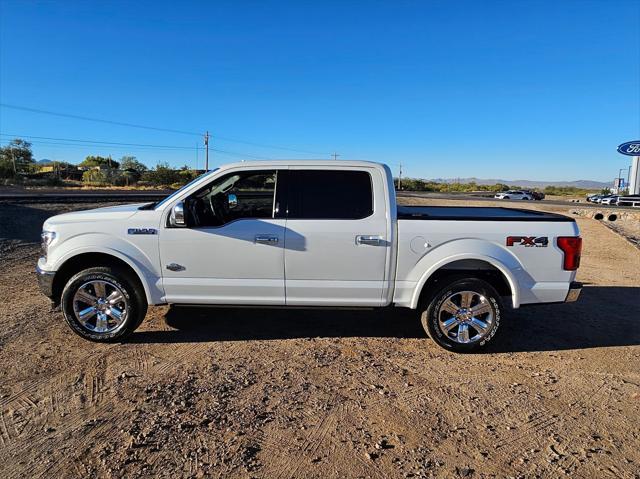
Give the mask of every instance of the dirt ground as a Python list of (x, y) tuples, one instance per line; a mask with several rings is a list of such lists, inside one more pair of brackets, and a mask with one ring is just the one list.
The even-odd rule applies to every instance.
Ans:
[(578, 303), (532, 307), (510, 311), (488, 353), (461, 356), (446, 352), (425, 337), (415, 313), (408, 311), (292, 311), (251, 309), (151, 308), (144, 325), (128, 342), (106, 346), (87, 342), (69, 332), (59, 312), (50, 312), (48, 300), (39, 294), (33, 269), (39, 253), (38, 236), (44, 218), (74, 206), (0, 204), (0, 477), (254, 477), (258, 478), (409, 477), (640, 477), (640, 251), (594, 219), (577, 218), (584, 238), (583, 262), (577, 278), (587, 284)]

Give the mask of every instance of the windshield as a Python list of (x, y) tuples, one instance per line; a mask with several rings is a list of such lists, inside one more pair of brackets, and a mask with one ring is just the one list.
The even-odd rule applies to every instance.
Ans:
[(186, 188), (190, 187), (191, 185), (200, 180), (205, 176), (210, 175), (215, 172), (219, 168), (216, 168), (202, 175), (201, 175), (166, 197), (158, 203), (153, 206), (154, 210), (155, 209), (163, 205), (172, 200), (172, 199)]

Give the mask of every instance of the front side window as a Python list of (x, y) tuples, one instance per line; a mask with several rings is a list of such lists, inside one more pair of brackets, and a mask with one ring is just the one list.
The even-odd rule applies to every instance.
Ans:
[(203, 176), (212, 175), (218, 168), (212, 170), (203, 174), (192, 180), (185, 185), (179, 189), (175, 191), (160, 201), (160, 202), (147, 205), (144, 209), (158, 209), (169, 202), (183, 191), (188, 188), (193, 184), (201, 180)]
[(239, 219), (258, 218), (272, 218), (277, 178), (277, 173), (274, 169), (269, 171), (245, 171), (227, 174), (217, 179), (185, 200), (185, 212), (187, 216), (187, 224), (191, 227), (217, 227)]
[(370, 216), (373, 212), (373, 202), (372, 183), (370, 173), (363, 171), (341, 170), (290, 170), (287, 219), (360, 219)]

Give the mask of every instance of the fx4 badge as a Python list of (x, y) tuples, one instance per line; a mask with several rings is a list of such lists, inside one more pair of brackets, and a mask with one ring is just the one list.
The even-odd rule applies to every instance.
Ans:
[(548, 237), (536, 237), (532, 236), (528, 237), (522, 236), (510, 236), (506, 238), (506, 246), (514, 246), (537, 247), (548, 247)]

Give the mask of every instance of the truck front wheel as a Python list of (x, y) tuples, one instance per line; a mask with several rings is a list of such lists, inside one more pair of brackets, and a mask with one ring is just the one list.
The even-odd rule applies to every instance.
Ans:
[(470, 352), (479, 350), (487, 344), (495, 335), (499, 327), (502, 308), (499, 293), (488, 283), (480, 279), (470, 278), (455, 280), (451, 282), (434, 295), (421, 317), (422, 325), (430, 337), (441, 347), (456, 352)]
[(62, 309), (66, 321), (75, 333), (88, 340), (100, 342), (112, 342), (121, 340), (133, 332), (142, 322), (147, 310), (147, 304), (144, 291), (138, 281), (127, 272), (114, 267), (93, 267), (81, 271), (70, 278), (63, 290), (61, 301)]

